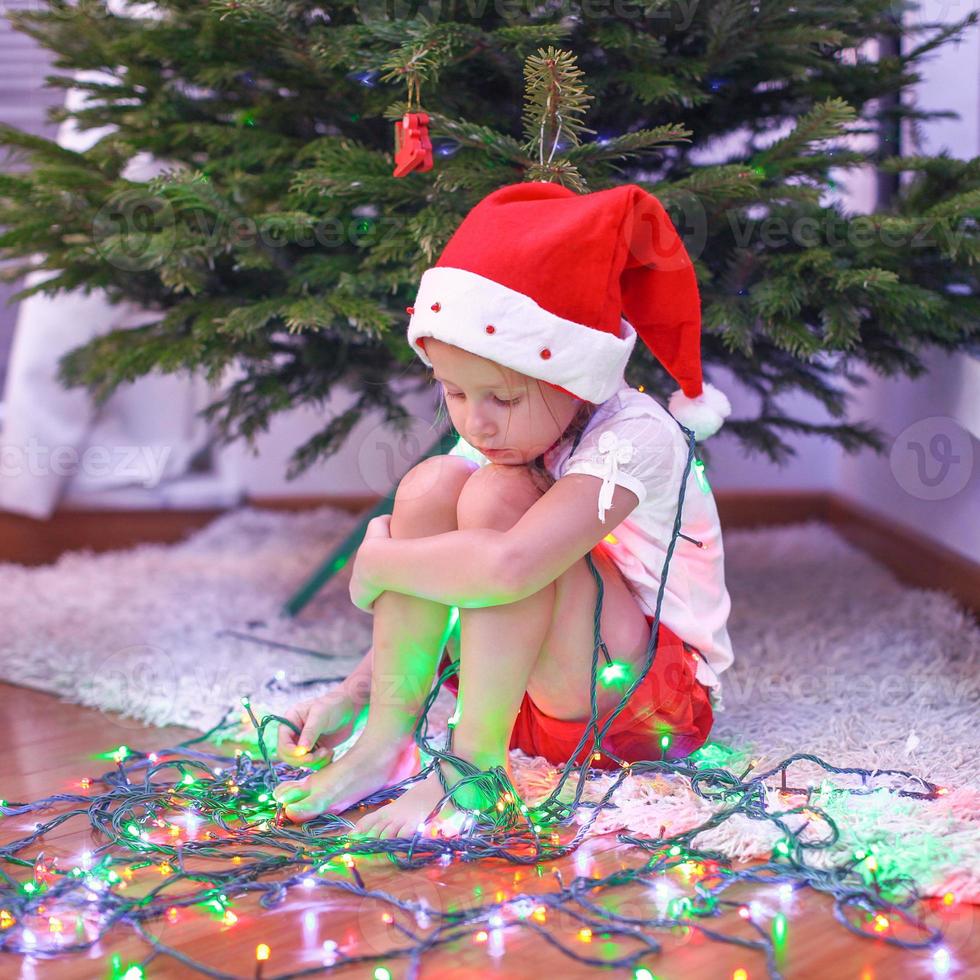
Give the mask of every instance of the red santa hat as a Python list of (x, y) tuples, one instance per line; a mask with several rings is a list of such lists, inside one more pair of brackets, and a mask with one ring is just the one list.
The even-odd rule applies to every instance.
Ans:
[(625, 369), (638, 335), (680, 387), (669, 398), (667, 409), (701, 441), (716, 432), (732, 409), (726, 395), (702, 379), (700, 351), (701, 322), (699, 294), (693, 265), (667, 213), (657, 198), (633, 183), (583, 195), (553, 182), (529, 181), (499, 187), (474, 206), (451, 237), (434, 266), (422, 274), (407, 333), (411, 346), (430, 368), (423, 338), (433, 337), (543, 381), (578, 398), (600, 404), (623, 385)]

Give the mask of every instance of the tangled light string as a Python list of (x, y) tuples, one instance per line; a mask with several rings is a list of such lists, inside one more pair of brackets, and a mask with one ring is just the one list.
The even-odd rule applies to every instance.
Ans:
[[(668, 742), (662, 742), (662, 759), (626, 762), (602, 748), (602, 737), (654, 663), (667, 569), (679, 531), (685, 484), (695, 450), (693, 431), (681, 427), (688, 434), (688, 456), (644, 666), (601, 730), (596, 698), (603, 581), (587, 555), (598, 589), (591, 677), (592, 718), (548, 798), (529, 807), (521, 799), (502, 766), (483, 771), (452, 753), (453, 724), (444, 751), (434, 746), (428, 736), (428, 713), (443, 684), (459, 668), (455, 662), (439, 676), (421, 711), (413, 736), (431, 761), (420, 773), (360, 801), (362, 809), (388, 801), (436, 769), (445, 794), (429, 816), (434, 816), (461, 786), (477, 785), (489, 801), (485, 807), (460, 811), (465, 821), (452, 835), (426, 835), (424, 822), (412, 838), (383, 839), (349, 833), (354, 825), (344, 817), (327, 812), (299, 826), (286, 823), (271, 791), (283, 779), (297, 779), (309, 770), (269, 758), (264, 730), (273, 723), (297, 726), (274, 713), (256, 718), (248, 698), (241, 700), (255, 727), (261, 761), (238, 749), (234, 759), (193, 747), (232, 726), (233, 707), (211, 731), (150, 755), (121, 747), (111, 755), (117, 766), (82, 786), (99, 786), (97, 794), (56, 794), (34, 802), (0, 801), (0, 815), (17, 817), (63, 804), (71, 808), (0, 849), (0, 951), (46, 958), (90, 950), (116, 924), (128, 925), (152, 948), (140, 963), (112, 962), (112, 976), (132, 980), (145, 976), (146, 965), (159, 954), (218, 979), (236, 976), (194, 960), (146, 930), (155, 921), (177, 922), (189, 907), (207, 908), (227, 926), (238, 920), (231, 901), (255, 892), (263, 909), (282, 903), (290, 888), (331, 889), (388, 905), (383, 917), (409, 944), (352, 956), (331, 940), (323, 944), (321, 965), (275, 974), (276, 980), (324, 973), (358, 963), (407, 958), (416, 977), (424, 953), (467, 937), (486, 942), (512, 925), (532, 931), (552, 946), (582, 965), (633, 968), (637, 980), (654, 977), (640, 962), (662, 951), (651, 930), (688, 930), (763, 955), (769, 976), (779, 978), (786, 916), (778, 914), (769, 930), (749, 905), (724, 896), (734, 886), (747, 881), (792, 891), (807, 886), (833, 897), (835, 917), (855, 936), (873, 937), (907, 950), (939, 943), (943, 935), (911, 912), (921, 898), (913, 878), (879, 865), (875, 845), (830, 869), (808, 864), (808, 853), (829, 849), (840, 838), (835, 820), (812, 799), (813, 787), (791, 788), (785, 782), (789, 768), (801, 760), (821, 767), (826, 773), (861, 776), (861, 788), (831, 788), (827, 796), (876, 792), (875, 783), (900, 778), (888, 791), (922, 800), (935, 799), (946, 791), (903, 770), (838, 768), (809, 753), (798, 753), (751, 777), (751, 765), (740, 777), (724, 767), (698, 766), (693, 757), (668, 761)], [(616, 835), (618, 840), (648, 853), (638, 866), (602, 876), (578, 875), (567, 884), (554, 868), (559, 889), (546, 893), (528, 893), (449, 912), (366, 887), (353, 855), (385, 854), (399, 869), (499, 857), (516, 865), (538, 865), (574, 852), (627, 775), (675, 775), (719, 809), (705, 823), (673, 836)], [(772, 822), (782, 833), (769, 862), (735, 871), (721, 852), (699, 849), (692, 844), (698, 835), (737, 815)], [(58, 867), (58, 859), (19, 857), (48, 831), (84, 816), (103, 841), (74, 867)], [(659, 913), (652, 917), (621, 915), (603, 907), (596, 898), (615, 889), (638, 883), (654, 888)], [(581, 797), (593, 773), (592, 755), (577, 765), (573, 761), (591, 734), (595, 750), (620, 763), (620, 772), (599, 801)], [(594, 935), (634, 940), (639, 948), (618, 958), (587, 956), (582, 951)], [(569, 946), (544, 927), (550, 909), (579, 921), (578, 944)], [(706, 922), (736, 908), (756, 938), (731, 935)], [(769, 779), (780, 776), (780, 793), (807, 795), (799, 807), (775, 809), (767, 792)], [(125, 892), (138, 870), (152, 868), (162, 876), (144, 896), (130, 897)], [(692, 895), (668, 898), (664, 875), (675, 870), (694, 878)], [(203, 839), (181, 839), (189, 830), (166, 816), (180, 808), (194, 838), (197, 823), (208, 823)], [(227, 870), (200, 872), (187, 865), (192, 858), (218, 860)], [(257, 947), (255, 977), (261, 977), (272, 950), (264, 942)], [(563, 785), (575, 772), (578, 781), (571, 802), (558, 799)], [(448, 762), (464, 775), (450, 787), (441, 769)], [(415, 915), (416, 929), (406, 927), (391, 914), (395, 909)], [(559, 830), (574, 821), (581, 826), (563, 842)], [(801, 813), (807, 821), (794, 830), (786, 819)], [(816, 838), (802, 835), (813, 824), (824, 831)], [(391, 976), (383, 965), (374, 970), (378, 980)], [(342, 678), (306, 680), (293, 688)]]

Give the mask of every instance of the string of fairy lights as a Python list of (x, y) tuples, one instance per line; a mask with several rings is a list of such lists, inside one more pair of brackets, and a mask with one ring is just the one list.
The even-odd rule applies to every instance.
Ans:
[[(885, 791), (928, 802), (947, 791), (907, 771), (836, 767), (812, 754), (798, 753), (763, 771), (737, 773), (717, 763), (710, 744), (686, 758), (671, 760), (669, 735), (660, 742), (661, 758), (629, 762), (610, 753), (601, 740), (655, 660), (661, 606), (670, 559), (678, 536), (687, 475), (693, 469), (699, 487), (708, 488), (692, 431), (681, 425), (689, 443), (671, 541), (666, 552), (646, 661), (601, 729), (598, 724), (596, 685), (629, 678), (630, 667), (611, 661), (598, 631), (604, 585), (589, 557), (598, 592), (590, 688), (592, 718), (549, 796), (529, 806), (500, 766), (482, 771), (452, 753), (454, 718), (442, 748), (429, 736), (428, 713), (456, 662), (439, 675), (419, 714), (413, 737), (428, 762), (418, 774), (360, 801), (362, 810), (386, 802), (436, 769), (445, 794), (430, 816), (440, 811), (461, 787), (475, 785), (488, 803), (482, 808), (457, 809), (460, 820), (451, 833), (435, 832), (424, 821), (412, 838), (380, 838), (352, 833), (353, 822), (328, 812), (297, 826), (285, 819), (272, 791), (281, 780), (301, 778), (309, 769), (273, 759), (266, 744), (269, 725), (293, 723), (276, 714), (255, 715), (249, 698), (232, 707), (211, 731), (150, 754), (122, 746), (101, 756), (115, 766), (97, 777), (83, 777), (76, 792), (55, 794), (32, 802), (0, 800), (0, 817), (60, 812), (0, 849), (0, 951), (41, 959), (89, 952), (116, 926), (129, 927), (148, 945), (148, 954), (136, 963), (111, 955), (106, 971), (113, 980), (152, 978), (155, 958), (167, 957), (206, 977), (284, 980), (364, 964), (365, 976), (389, 980), (392, 966), (407, 961), (407, 976), (416, 977), (426, 954), (462, 940), (485, 946), (491, 959), (504, 955), (507, 938), (530, 932), (578, 964), (632, 971), (635, 980), (652, 980), (665, 945), (656, 936), (702, 937), (741, 948), (752, 960), (732, 973), (733, 980), (745, 980), (763, 964), (767, 976), (781, 978), (789, 927), (786, 911), (794, 894), (807, 887), (832, 897), (835, 918), (852, 933), (906, 949), (932, 948), (935, 973), (947, 973), (952, 961), (940, 930), (919, 915), (925, 902), (912, 878), (876, 844), (830, 866), (817, 858), (840, 839), (830, 810), (850, 797)], [(262, 909), (280, 905), (295, 888), (329, 899), (331, 892), (377, 905), (379, 921), (399, 938), (385, 951), (352, 937), (324, 940), (315, 951), (315, 963), (275, 972), (276, 953), (266, 941), (257, 944), (252, 974), (231, 974), (192, 958), (152, 930), (211, 915), (223, 930), (236, 926), (236, 904), (256, 895)], [(616, 840), (635, 849), (636, 866), (595, 875), (576, 853), (624, 780), (641, 776), (678, 781), (710, 805), (711, 815), (695, 828), (655, 837), (621, 832)], [(356, 859), (380, 854), (402, 870), (495, 858), (516, 866), (512, 894), (498, 888), (492, 900), (444, 909), (367, 886)], [(694, 845), (699, 836), (736, 816), (771, 823), (780, 833), (769, 860), (736, 870), (723, 853)], [(85, 821), (99, 844), (66, 864), (35, 848), (55, 828)], [(234, 758), (195, 747), (231, 729), (241, 708), (253, 725), (259, 751), (237, 749)], [(837, 786), (827, 778), (799, 787), (788, 786), (788, 772), (798, 764), (861, 781), (859, 786)], [(601, 753), (621, 767), (598, 800), (583, 798), (590, 780), (610, 774), (590, 765)], [(644, 914), (623, 914), (603, 902), (631, 886), (642, 888)], [(744, 885), (776, 889), (782, 909), (774, 913), (767, 902), (727, 897)], [(573, 854), (578, 874), (569, 882), (547, 862)], [(578, 926), (571, 940), (548, 926), (557, 916)], [(561, 798), (564, 785), (575, 778), (573, 798)], [(443, 761), (463, 775), (449, 783)], [(341, 678), (319, 678), (292, 686), (307, 686)], [(573, 762), (588, 743), (582, 763)]]

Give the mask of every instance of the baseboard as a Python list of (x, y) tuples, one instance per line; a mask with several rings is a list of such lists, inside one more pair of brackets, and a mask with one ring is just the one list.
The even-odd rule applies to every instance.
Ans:
[(980, 620), (980, 565), (915, 530), (887, 519), (852, 501), (836, 495), (829, 495), (826, 520), (846, 539), (869, 554), (891, 570), (905, 584), (924, 589), (936, 589), (948, 592)]
[(122, 511), (61, 509), (45, 520), (0, 511), (0, 561), (31, 565), (54, 563), (64, 552), (83, 550), (99, 552), (129, 548), (141, 543), (173, 543), (183, 539), (227, 511), (222, 509), (182, 510), (128, 510)]
[(243, 504), (264, 509), (291, 511), (304, 510), (327, 506), (332, 506), (355, 514), (367, 512), (378, 504), (381, 498), (375, 494), (339, 495), (324, 496), (270, 496), (246, 497)]
[(716, 499), (722, 528), (745, 528), (792, 523), (812, 519), (820, 520), (832, 526), (841, 536), (885, 565), (902, 583), (915, 587), (949, 592), (976, 617), (980, 618), (980, 565), (915, 530), (888, 519), (849, 499), (831, 492), (767, 491), (749, 491), (717, 492)]
[(829, 494), (821, 491), (784, 490), (766, 491), (746, 490), (714, 491), (722, 528), (744, 528), (777, 524), (786, 524), (815, 519), (827, 520)]
[[(717, 491), (715, 496), (723, 528), (745, 528), (819, 520), (830, 524), (846, 539), (888, 567), (899, 580), (914, 587), (945, 590), (953, 595), (961, 604), (980, 618), (980, 565), (917, 532), (874, 513), (854, 502), (830, 492), (790, 491)], [(52, 563), (65, 551), (86, 549), (97, 552), (127, 548), (143, 542), (172, 543), (186, 537), (227, 511), (220, 509), (144, 511), (68, 510), (59, 510), (47, 521), (0, 512), (0, 561), (31, 565)], [(323, 497), (259, 497), (246, 499), (245, 504), (264, 509), (295, 511), (330, 505), (351, 513), (362, 513), (374, 508), (380, 499), (372, 494)]]

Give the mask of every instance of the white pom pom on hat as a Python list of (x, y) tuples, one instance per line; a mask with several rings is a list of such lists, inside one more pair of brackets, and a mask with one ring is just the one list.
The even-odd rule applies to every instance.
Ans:
[(677, 421), (693, 431), (696, 441), (701, 441), (716, 433), (721, 427), (725, 418), (731, 413), (731, 405), (727, 396), (712, 384), (703, 381), (701, 395), (691, 399), (680, 389), (673, 392), (669, 398), (667, 408)]
[(657, 198), (634, 183), (583, 194), (553, 182), (527, 181), (501, 186), (478, 202), (463, 219), (434, 265), (422, 274), (408, 329), (408, 340), (420, 358), (432, 367), (424, 349), (424, 337), (437, 338), (598, 405), (623, 387), (625, 368), (638, 336), (680, 387), (669, 398), (667, 410), (700, 441), (717, 432), (732, 409), (727, 396), (702, 379), (700, 299), (694, 267), (671, 220)]

